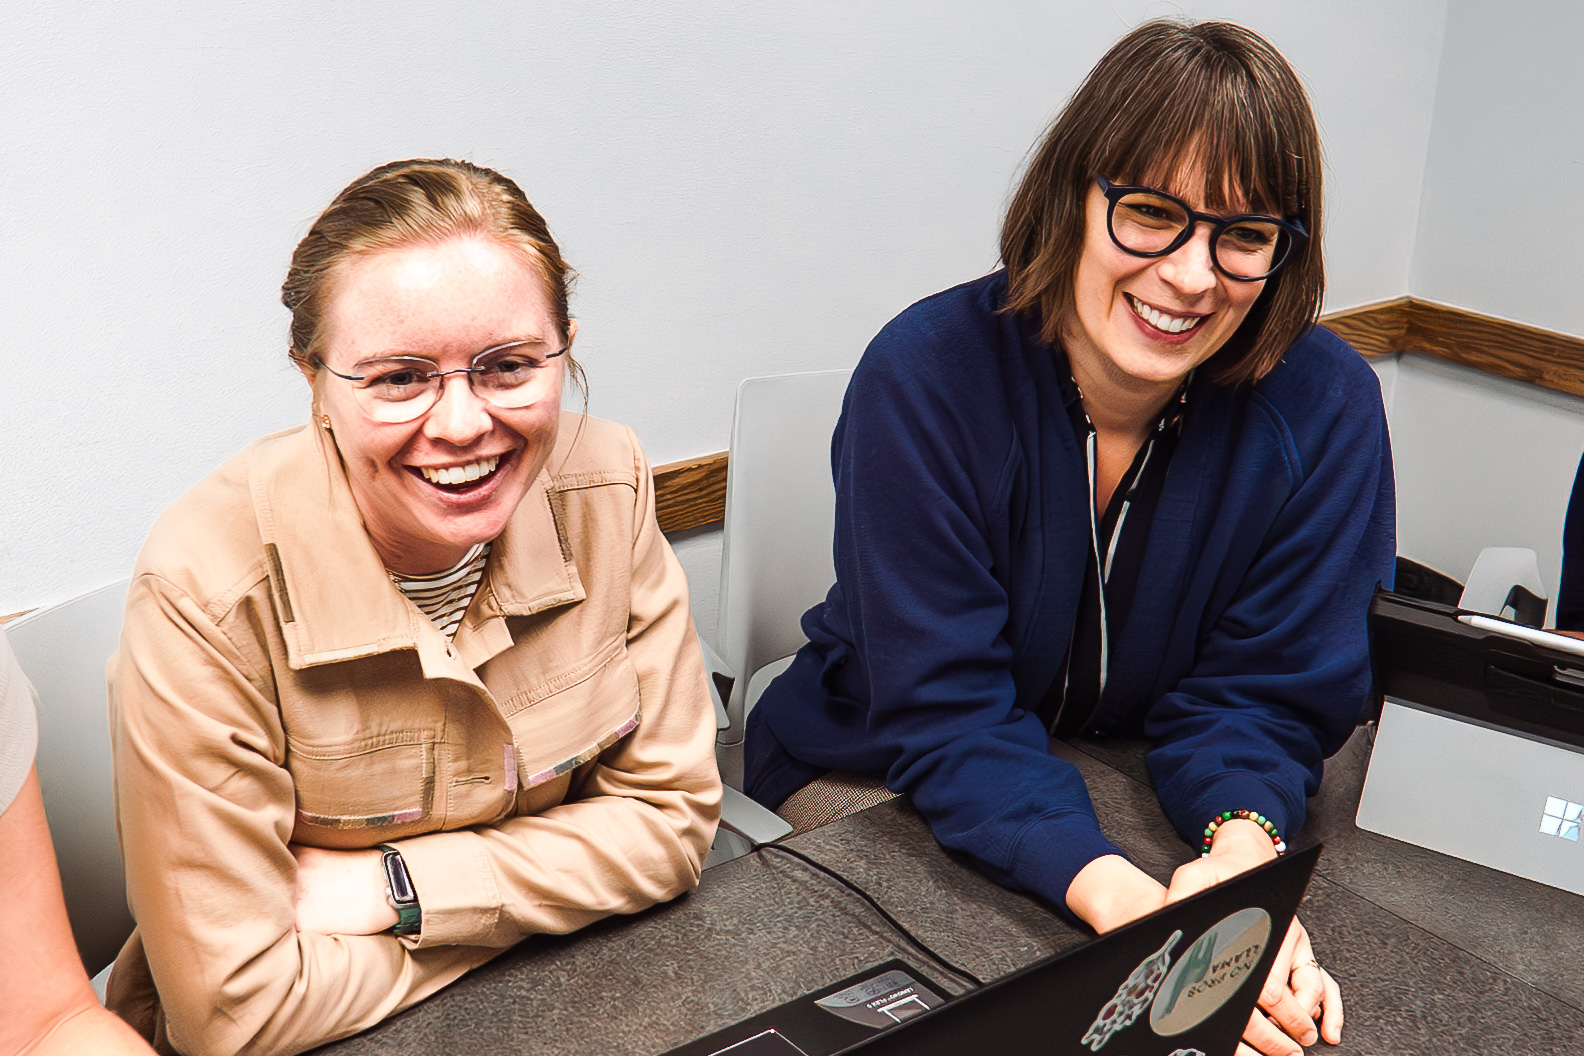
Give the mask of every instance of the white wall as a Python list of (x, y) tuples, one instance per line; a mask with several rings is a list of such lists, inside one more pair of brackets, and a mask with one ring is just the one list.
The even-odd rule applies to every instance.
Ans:
[(1450, 0), (1410, 283), (1413, 295), (1574, 335), (1584, 335), (1584, 298), (1579, 295), (1584, 227), (1584, 211), (1577, 206), (1584, 189), (1584, 77), (1580, 76), (1580, 50), (1584, 45), (1584, 7), (1575, 0), (1528, 0), (1520, 4), (1491, 0)]
[[(284, 360), (285, 313), (276, 297), (291, 246), (337, 189), (369, 167), (396, 157), (455, 154), (499, 167), (521, 181), (584, 276), (574, 303), (597, 414), (633, 423), (658, 462), (725, 448), (736, 381), (748, 374), (849, 365), (885, 320), (914, 299), (993, 267), (998, 216), (1025, 151), (1079, 78), (1118, 35), (1147, 16), (1229, 16), (1269, 34), (1310, 83), (1329, 153), (1331, 307), (1399, 295), (1405, 286), (1447, 0), (1148, 3), (1144, 0), (934, 0), (552, 4), (434, 0), (240, 3), (8, 0), (0, 58), (0, 197), (7, 209), (0, 249), (0, 360), (7, 398), (0, 492), (0, 614), (61, 598), (124, 575), (152, 518), (180, 492), (253, 437), (304, 419), (306, 390)], [(689, 543), (695, 568), (708, 571), (708, 534)]]
[(1553, 619), (1560, 569), (1562, 528), (1574, 476), (1584, 444), (1584, 399), (1574, 397), (1414, 354), (1376, 361), (1386, 395), (1393, 442), (1398, 504), (1398, 552), (1462, 581), (1485, 546), (1520, 546), (1535, 549), (1552, 604), (1548, 615)]

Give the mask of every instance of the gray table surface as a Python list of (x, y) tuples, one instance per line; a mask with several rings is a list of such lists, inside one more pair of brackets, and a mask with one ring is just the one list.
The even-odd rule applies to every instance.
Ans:
[[(896, 956), (944, 985), (951, 977), (918, 955), (854, 894), (784, 855), (762, 852), (709, 869), (698, 891), (638, 916), (603, 922), (569, 937), (533, 937), (441, 993), (369, 1031), (318, 1051), (346, 1056), (366, 1054), (656, 1054)], [(1342, 985), (1348, 1022), (1342, 1046), (1313, 1046), (1319, 1054), (1584, 1054), (1584, 898), (1359, 830), (1353, 820), (1370, 748), (1361, 730), (1329, 764), (1298, 847), (1324, 840), (1326, 848), (1301, 910), (1320, 959)], [(899, 799), (791, 840), (791, 844), (860, 884), (934, 948), (987, 980), (1088, 938), (1035, 900), (1001, 889), (940, 849), (917, 814)], [(1163, 880), (1192, 853), (1165, 821), (1148, 780), (1140, 743), (1080, 740), (1054, 748), (1081, 768), (1108, 834), (1144, 869)]]

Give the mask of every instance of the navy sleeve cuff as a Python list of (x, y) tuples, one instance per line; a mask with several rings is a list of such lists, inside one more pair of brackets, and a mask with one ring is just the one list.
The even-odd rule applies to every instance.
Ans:
[(1197, 849), (1202, 843), (1204, 830), (1213, 818), (1226, 811), (1247, 810), (1263, 815), (1277, 828), (1283, 840), (1290, 842), (1296, 830), (1304, 822), (1304, 805), (1301, 800), (1294, 809), (1280, 792), (1258, 776), (1248, 773), (1225, 773), (1210, 780), (1198, 787), (1174, 813), (1173, 822), (1185, 838)]
[(1051, 902), (1070, 920), (1076, 920), (1066, 904), (1066, 893), (1076, 875), (1093, 860), (1111, 854), (1126, 855), (1101, 833), (1094, 818), (1084, 814), (1062, 813), (1043, 817), (1030, 822), (1018, 837), (1013, 855), (1011, 877), (1017, 884)]

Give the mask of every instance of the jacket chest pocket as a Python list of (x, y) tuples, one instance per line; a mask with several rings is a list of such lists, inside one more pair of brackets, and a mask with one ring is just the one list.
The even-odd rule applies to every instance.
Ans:
[(309, 744), (290, 737), (287, 767), (293, 775), (296, 800), (296, 840), (328, 847), (367, 847), (381, 841), (429, 830), (436, 782), (436, 756), (434, 732), (428, 729), (390, 732), (331, 745)]
[(623, 649), (615, 651), (554, 679), (530, 694), (521, 694), (506, 701), (501, 707), (513, 732), (521, 785), (526, 790), (554, 779), (596, 758), (599, 754), (638, 727), (640, 720), (639, 684), (636, 672)]

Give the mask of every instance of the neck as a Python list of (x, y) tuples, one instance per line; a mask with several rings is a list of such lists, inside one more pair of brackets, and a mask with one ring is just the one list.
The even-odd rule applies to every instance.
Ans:
[(402, 545), (388, 545), (371, 531), (370, 537), (386, 569), (399, 575), (417, 576), (434, 574), (446, 571), (454, 567), (464, 559), (472, 547), (468, 545), (457, 548), (432, 544), (415, 546), (410, 543)]
[(1153, 426), (1182, 383), (1181, 376), (1154, 383), (1135, 378), (1118, 371), (1107, 359), (1097, 363), (1086, 357), (1069, 353), (1069, 364), (1073, 379), (1081, 390), (1083, 407), (1097, 432), (1125, 436), (1142, 436)]

